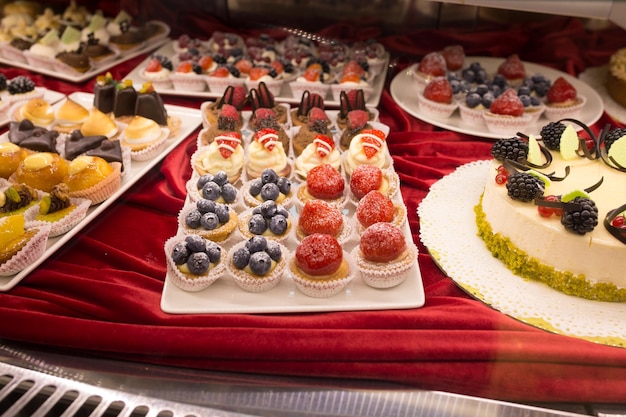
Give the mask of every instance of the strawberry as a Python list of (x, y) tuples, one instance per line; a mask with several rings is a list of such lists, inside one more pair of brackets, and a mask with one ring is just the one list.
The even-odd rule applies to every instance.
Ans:
[(161, 71), (162, 67), (162, 65), (159, 59), (157, 58), (153, 58), (151, 59), (150, 59), (146, 66), (145, 71), (148, 72), (157, 72)]
[(465, 58), (464, 48), (460, 45), (449, 45), (444, 48), (441, 53), (444, 58), (446, 62), (447, 69), (451, 71), (456, 71), (461, 69), (463, 65)]
[(391, 262), (403, 253), (406, 248), (406, 242), (403, 232), (397, 227), (390, 223), (376, 223), (365, 230), (361, 236), (359, 248), (365, 259), (374, 262)]
[(234, 64), (236, 68), (240, 71), (241, 74), (248, 74), (251, 69), (253, 68), (253, 64), (249, 59), (245, 58), (241, 58)]
[(210, 76), (224, 78), (228, 77), (230, 74), (229, 69), (224, 66), (219, 66), (219, 67), (214, 70), (214, 71), (210, 73)]
[(365, 196), (368, 192), (380, 189), (383, 179), (383, 175), (381, 169), (375, 166), (364, 164), (365, 165), (360, 165), (355, 168), (350, 177), (349, 187), (351, 191), (355, 196), (359, 200)]
[(303, 206), (298, 219), (298, 226), (303, 233), (308, 236), (317, 233), (322, 233), (334, 236), (338, 235), (343, 226), (343, 217), (340, 210), (334, 206), (323, 200), (308, 200)]
[(515, 91), (512, 89), (508, 89), (493, 101), (490, 107), (490, 112), (496, 114), (503, 115), (507, 115), (517, 117), (522, 116), (524, 112), (524, 107), (522, 102)]
[(308, 81), (313, 82), (320, 81), (321, 76), (322, 72), (322, 68), (321, 64), (317, 63), (315, 63), (310, 65), (304, 70), (303, 77)]
[(237, 86), (229, 85), (224, 92), (219, 102), (220, 106), (222, 106), (225, 104), (229, 104), (233, 106), (238, 110), (242, 109), (247, 99), (247, 93), (244, 86)]
[(262, 105), (262, 107), (273, 108), (275, 105), (274, 96), (267, 86), (264, 82), (260, 82), (257, 88)]
[(305, 237), (297, 247), (295, 253), (295, 261), (297, 266), (305, 273), (309, 275), (318, 276), (329, 275), (333, 273), (339, 268), (343, 261), (343, 250), (337, 239), (332, 236), (318, 233)]
[(314, 143), (316, 147), (316, 151), (320, 157), (320, 158), (324, 158), (330, 154), (335, 147), (334, 141), (331, 137), (321, 134), (317, 134), (314, 139)]
[(443, 55), (439, 52), (430, 52), (423, 57), (420, 61), (417, 68), (419, 72), (433, 77), (440, 76), (445, 76), (447, 67), (446, 61)]
[(380, 191), (374, 190), (367, 193), (358, 203), (355, 215), (362, 226), (366, 228), (375, 223), (382, 222), (390, 222), (393, 220), (394, 212), (394, 205), (390, 198), (384, 195)]
[(381, 150), (383, 145), (385, 141), (385, 135), (382, 131), (375, 129), (363, 129), (361, 132), (362, 137), (361, 140), (364, 152), (368, 160), (373, 157)]
[(198, 62), (203, 71), (205, 72), (207, 71), (213, 66), (214, 62), (213, 58), (209, 55), (205, 55), (200, 58)]
[(575, 99), (577, 95), (577, 92), (574, 86), (561, 76), (555, 80), (550, 88), (547, 93), (547, 99), (549, 103), (560, 103)]
[(240, 118), (238, 110), (233, 106), (229, 104), (223, 104), (218, 117), (218, 128), (221, 130), (234, 130), (236, 125)]
[(345, 65), (342, 71), (343, 76), (344, 75), (351, 74), (357, 74), (360, 78), (360, 76), (365, 75), (365, 70), (357, 60), (349, 60)]
[(241, 135), (237, 132), (229, 132), (217, 136), (215, 139), (219, 151), (223, 158), (225, 159), (229, 158), (236, 149), (241, 143)]
[(277, 60), (270, 62), (270, 64), (269, 64), (276, 72), (276, 74), (280, 74), (283, 73), (284, 69), (284, 65), (279, 61), (275, 61)]
[(451, 86), (448, 80), (444, 77), (438, 77), (433, 79), (428, 83), (424, 89), (423, 93), (424, 97), (428, 99), (439, 103), (450, 104), (452, 101), (453, 91)]
[(269, 69), (265, 67), (252, 67), (248, 73), (248, 76), (250, 80), (255, 81), (268, 74), (269, 74)]
[(330, 200), (338, 198), (343, 194), (345, 186), (345, 182), (343, 177), (339, 171), (329, 164), (324, 164), (315, 167), (308, 172), (306, 180), (307, 188), (308, 192), (314, 197), (320, 199)]
[(326, 133), (328, 130), (329, 119), (325, 112), (321, 108), (314, 107), (309, 110), (308, 116), (309, 120), (308, 123), (309, 129), (321, 133)]
[(526, 74), (524, 65), (517, 54), (513, 54), (508, 57), (503, 63), (501, 63), (497, 70), (497, 73), (503, 76), (507, 79), (517, 79), (524, 78)]
[(264, 128), (254, 133), (254, 139), (266, 148), (270, 153), (274, 148), (278, 140), (278, 136), (276, 130), (268, 128)]
[(363, 110), (353, 110), (348, 113), (347, 118), (347, 128), (351, 130), (361, 129), (365, 127), (369, 120), (369, 116), (367, 112)]
[(183, 73), (189, 73), (193, 72), (193, 63), (190, 61), (182, 61), (184, 62), (180, 63), (176, 70), (176, 72)]
[(253, 115), (254, 117), (254, 126), (256, 130), (263, 128), (275, 128), (277, 131), (278, 123), (276, 117), (276, 113), (270, 108), (261, 107), (256, 110)]
[(361, 78), (358, 74), (352, 73), (350, 74), (346, 74), (342, 75), (339, 82), (342, 83), (359, 83), (361, 79)]
[(361, 89), (356, 90), (350, 90), (346, 93), (346, 97), (350, 106), (352, 110), (366, 110), (364, 95), (364, 91)]

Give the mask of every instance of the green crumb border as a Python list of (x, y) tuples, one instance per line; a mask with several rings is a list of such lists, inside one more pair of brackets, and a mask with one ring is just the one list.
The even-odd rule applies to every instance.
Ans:
[(583, 274), (575, 275), (570, 272), (559, 271), (553, 267), (543, 264), (515, 246), (510, 240), (499, 233), (494, 234), (482, 208), (483, 193), (481, 195), (478, 203), (474, 208), (478, 231), (477, 235), (485, 242), (487, 248), (495, 258), (499, 259), (512, 273), (522, 278), (541, 282), (563, 293), (595, 301), (620, 302), (626, 301), (626, 288), (620, 288), (611, 283), (590, 283)]

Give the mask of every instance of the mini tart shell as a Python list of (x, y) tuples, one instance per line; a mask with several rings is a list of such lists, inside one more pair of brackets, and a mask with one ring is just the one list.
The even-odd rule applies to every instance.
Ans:
[(70, 211), (62, 217), (57, 220), (47, 220), (53, 218), (54, 214), (46, 215), (38, 217), (40, 208), (39, 204), (31, 207), (24, 214), (26, 220), (35, 227), (46, 225), (49, 225), (51, 228), (49, 236), (52, 237), (58, 236), (66, 233), (79, 223), (86, 215), (88, 210), (92, 203), (91, 200), (80, 198), (70, 198)]
[(280, 281), (287, 266), (288, 250), (285, 246), (279, 243), (282, 253), (281, 258), (266, 275), (261, 276), (257, 276), (234, 266), (232, 262), (232, 256), (237, 250), (245, 245), (246, 240), (237, 244), (231, 249), (227, 268), (237, 286), (246, 291), (254, 293), (258, 293), (267, 291), (275, 287)]
[(146, 161), (152, 159), (162, 152), (166, 145), (166, 142), (169, 136), (170, 132), (169, 128), (165, 127), (161, 127), (161, 135), (152, 142), (140, 146), (129, 144), (124, 138), (124, 133), (120, 136), (120, 140), (123, 146), (128, 146), (131, 150), (131, 159), (135, 161)]
[[(405, 225), (407, 218), (407, 210), (405, 205), (403, 204), (394, 203), (394, 211), (393, 218), (390, 223), (400, 228), (401, 228)], [(356, 215), (352, 218), (355, 224), (355, 227), (359, 235), (363, 233), (366, 229), (359, 221)]]
[(193, 234), (201, 236), (206, 239), (216, 242), (222, 242), (228, 239), (236, 228), (239, 221), (239, 217), (233, 209), (229, 209), (229, 221), (220, 225), (215, 230), (208, 230), (202, 227), (195, 229), (192, 228), (187, 225), (185, 220), (188, 213), (195, 209), (195, 204), (188, 204), (183, 207), (183, 209), (179, 212), (178, 219), (179, 228), (183, 231), (184, 234)]
[(355, 262), (356, 267), (365, 283), (374, 288), (390, 288), (398, 285), (405, 281), (411, 268), (415, 265), (416, 257), (416, 250), (413, 244), (407, 244), (406, 250), (397, 258), (390, 262), (373, 262), (369, 261), (364, 258), (359, 246), (355, 247), (351, 254)]
[(0, 276), (10, 276), (18, 273), (30, 265), (43, 255), (46, 249), (47, 240), (51, 229), (50, 225), (32, 226), (29, 222), (25, 226), (25, 231), (35, 231), (35, 234), (11, 257), (5, 262), (0, 265)]
[(543, 115), (550, 121), (557, 121), (566, 118), (578, 118), (587, 101), (586, 96), (578, 95), (576, 99), (571, 103), (546, 103)]
[[(251, 208), (245, 211), (239, 215), (238, 229), (240, 234), (243, 239), (248, 240), (256, 235), (249, 231), (248, 223), (253, 214), (253, 209)], [(268, 239), (281, 243), (286, 241), (290, 236), (294, 228), (294, 220), (290, 212), (288, 219), (287, 217), (288, 225), (287, 230), (282, 235), (276, 235), (270, 231), (268, 227), (262, 236)]]
[[(298, 203), (298, 208), (301, 209), (307, 201), (319, 199), (310, 194), (306, 182), (303, 182), (298, 186), (296, 195)], [(321, 199), (341, 210), (344, 208), (349, 200), (347, 194), (349, 187), (346, 183), (343, 192), (341, 196), (337, 198), (333, 199)]]
[[(377, 190), (391, 199), (394, 199), (398, 194), (400, 187), (400, 180), (398, 174), (394, 170), (388, 169), (381, 169), (383, 177), (383, 185)], [(350, 190), (349, 195), (350, 201), (355, 205), (357, 205), (359, 200)], [(348, 189), (350, 186), (348, 183)]]
[[(258, 198), (254, 196), (250, 193), (250, 188), (253, 181), (247, 181), (241, 186), (240, 192), (247, 207), (253, 208), (260, 205), (264, 202)], [(287, 195), (280, 193), (278, 198), (275, 200), (277, 204), (282, 206), (288, 209), (292, 206), (293, 202), (293, 191), (287, 194)]]
[(305, 273), (297, 266), (295, 254), (289, 259), (289, 272), (298, 290), (307, 296), (315, 298), (326, 298), (331, 297), (341, 292), (353, 278), (354, 266), (350, 260), (348, 254), (344, 251), (343, 256), (343, 260), (338, 270), (328, 276), (322, 277), (316, 277)]
[(194, 292), (202, 291), (211, 285), (225, 273), (228, 254), (224, 248), (221, 248), (221, 260), (216, 264), (212, 264), (208, 271), (202, 275), (195, 275), (183, 273), (177, 266), (172, 259), (171, 252), (174, 246), (178, 243), (184, 241), (185, 236), (175, 236), (168, 239), (164, 245), (168, 275), (174, 285), (185, 291)]
[(70, 197), (75, 198), (82, 198), (90, 200), (93, 205), (101, 203), (113, 195), (121, 186), (121, 163), (112, 163), (114, 170), (108, 176), (98, 183), (88, 188), (83, 189), (70, 192)]
[[(196, 203), (199, 199), (203, 198), (201, 194), (202, 190), (197, 188), (197, 182), (200, 177), (194, 174), (186, 183), (187, 196), (192, 203)], [(237, 195), (233, 203), (227, 203), (220, 198), (215, 202), (222, 204), (227, 204), (232, 210), (240, 202), (241, 198), (241, 190), (237, 189)]]

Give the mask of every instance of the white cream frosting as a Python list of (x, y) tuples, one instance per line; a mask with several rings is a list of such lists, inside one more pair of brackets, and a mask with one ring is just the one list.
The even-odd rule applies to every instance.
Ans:
[[(244, 158), (244, 152), (241, 145), (233, 147), (226, 143), (218, 143), (221, 135), (217, 135), (215, 139), (195, 160), (195, 164), (194, 168), (199, 171), (214, 173), (221, 171), (225, 171), (228, 177), (235, 177), (240, 173), (243, 166)], [(228, 158), (224, 158), (220, 152), (220, 148), (225, 148), (233, 152)], [(235, 138), (228, 136), (223, 137), (230, 141), (235, 140)]]
[[(336, 148), (331, 149), (326, 142), (318, 139), (315, 139), (313, 143), (307, 145), (300, 155), (296, 158), (295, 165), (295, 169), (297, 174), (303, 177), (307, 176), (310, 170), (319, 165), (328, 164), (339, 170), (341, 163), (341, 154)], [(319, 156), (317, 144), (324, 146), (320, 149), (326, 149), (326, 156)]]
[[(350, 147), (346, 153), (345, 160), (345, 165), (346, 171), (349, 175), (357, 166), (366, 164), (376, 166), (382, 169), (386, 167), (389, 162), (387, 157), (388, 153), (386, 142), (375, 135), (367, 133), (362, 133), (355, 136), (350, 143)], [(365, 153), (364, 147), (371, 147), (377, 150), (376, 154), (369, 159)], [(373, 138), (376, 143), (375, 144), (363, 142), (363, 137)]]
[[(253, 140), (248, 147), (248, 159), (247, 164), (250, 170), (254, 172), (261, 172), (267, 168), (271, 168), (278, 172), (284, 169), (288, 163), (286, 154), (282, 144), (278, 139), (278, 135), (273, 133), (271, 134), (266, 134), (257, 140)], [(267, 149), (270, 144), (274, 145), (271, 150)]]
[(124, 142), (134, 145), (147, 144), (160, 139), (163, 133), (161, 128), (155, 121), (139, 116), (135, 116), (135, 117), (126, 128), (123, 133), (123, 138)]

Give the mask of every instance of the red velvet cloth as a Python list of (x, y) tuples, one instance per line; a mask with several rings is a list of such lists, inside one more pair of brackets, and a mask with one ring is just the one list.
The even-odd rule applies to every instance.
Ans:
[[(108, 210), (12, 290), (0, 294), (0, 335), (4, 340), (32, 343), (53, 349), (128, 360), (212, 370), (329, 378), (354, 378), (396, 382), (423, 389), (432, 389), (498, 399), (526, 401), (621, 402), (626, 396), (626, 350), (553, 334), (521, 323), (468, 296), (440, 271), (419, 241), (419, 220), (415, 211), (432, 184), (464, 163), (489, 157), (492, 140), (442, 130), (409, 115), (397, 106), (386, 89), (379, 105), (381, 120), (392, 128), (388, 140), (398, 174), (413, 236), (421, 251), (418, 258), (426, 294), (426, 305), (420, 309), (263, 315), (244, 314), (169, 315), (159, 308), (166, 268), (162, 243), (176, 232), (176, 217), (185, 197), (184, 181), (190, 176), (189, 158), (195, 148), (196, 131)], [(626, 43), (624, 31), (618, 29), (590, 32), (576, 19), (555, 18), (545, 22), (464, 33), (429, 30), (380, 38), (393, 54), (399, 68), (444, 45), (461, 42), (469, 55), (505, 56), (516, 51), (525, 60), (544, 64), (575, 74), (588, 67), (605, 64), (611, 53)], [(37, 83), (61, 92), (92, 91), (93, 80), (76, 85), (31, 73)], [(203, 30), (222, 28), (221, 23), (186, 15), (173, 29), (196, 28)], [(356, 38), (376, 33), (345, 24), (326, 29), (325, 34)], [(139, 57), (112, 69), (115, 78), (121, 78), (145, 57)], [(198, 108), (202, 100), (165, 96), (168, 103)], [(9, 77), (26, 71), (2, 67)], [(605, 115), (593, 128), (599, 129), (610, 119)]]

